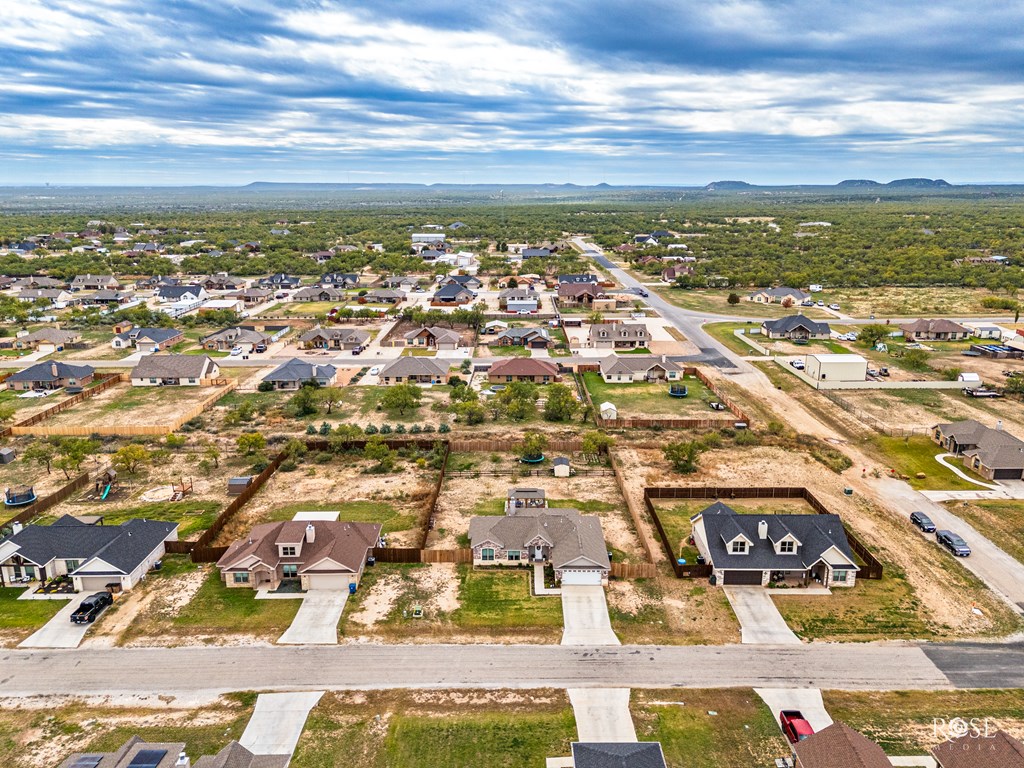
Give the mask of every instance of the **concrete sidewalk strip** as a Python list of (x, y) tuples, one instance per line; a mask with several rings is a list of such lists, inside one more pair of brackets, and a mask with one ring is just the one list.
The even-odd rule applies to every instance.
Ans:
[(728, 586), (723, 588), (741, 626), (741, 642), (745, 644), (800, 644), (800, 640), (786, 624), (768, 590), (762, 587), (752, 586)]
[(337, 644), (337, 627), (348, 599), (348, 592), (339, 590), (308, 591), (302, 598), (302, 603), (291, 625), (278, 640), (278, 644)]
[(258, 696), (252, 716), (239, 741), (241, 745), (256, 755), (292, 755), (303, 730), (309, 711), (315, 706), (323, 695), (324, 691), (281, 693), (265, 693)]
[(574, 712), (577, 728), (578, 742), (637, 742), (637, 736), (629, 708), (631, 690), (627, 688), (587, 688), (585, 689), (566, 689)]
[(620, 645), (620, 641), (611, 629), (604, 589), (602, 586), (573, 585), (563, 586), (561, 590), (564, 629), (561, 644), (594, 646), (607, 645)]
[(76, 595), (62, 608), (42, 627), (19, 644), (19, 648), (78, 648), (91, 624), (73, 624), (70, 619), (71, 615), (79, 606), (84, 596)]
[(834, 723), (824, 707), (820, 689), (814, 688), (785, 689), (779, 688), (764, 689), (755, 688), (755, 692), (762, 699), (772, 712), (776, 722), (779, 723), (779, 713), (783, 710), (799, 710), (816, 733)]

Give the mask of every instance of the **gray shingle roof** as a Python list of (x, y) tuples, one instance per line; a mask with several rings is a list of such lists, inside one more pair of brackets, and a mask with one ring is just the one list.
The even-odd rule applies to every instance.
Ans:
[(601, 373), (607, 375), (625, 373), (634, 374), (640, 372), (646, 372), (657, 366), (667, 371), (683, 371), (683, 366), (670, 360), (666, 356), (646, 355), (610, 355), (601, 359), (600, 365)]
[(94, 374), (94, 369), (87, 365), (74, 365), (58, 361), (50, 361), (37, 363), (8, 377), (5, 382), (52, 382), (63, 379), (82, 379)]
[(318, 327), (305, 332), (299, 336), (298, 340), (303, 343), (322, 338), (326, 340), (338, 340), (342, 343), (350, 343), (362, 345), (369, 341), (371, 336), (370, 332), (362, 329), (343, 327), (322, 328)]
[(988, 427), (975, 420), (967, 420), (959, 422), (937, 425), (944, 436), (953, 438), (961, 446), (972, 446), (963, 451), (964, 455), (970, 457), (977, 456), (984, 466), (994, 469), (1024, 469), (1024, 441), (1005, 431)]
[(305, 382), (311, 379), (324, 380), (334, 380), (337, 370), (334, 366), (314, 363), (297, 358), (292, 359), (280, 365), (264, 377), (262, 381), (281, 382)]
[(135, 328), (123, 333), (118, 334), (118, 338), (125, 340), (134, 339), (138, 342), (140, 340), (147, 340), (154, 343), (162, 343), (181, 335), (182, 331), (172, 328), (159, 328), (144, 327), (140, 328)]
[(212, 360), (205, 355), (167, 354), (155, 354), (144, 356), (133, 369), (131, 375), (133, 379), (154, 378), (190, 378), (197, 379), (202, 378), (213, 364)]
[(809, 332), (815, 334), (830, 334), (830, 325), (825, 322), (817, 322), (809, 319), (802, 315), (792, 315), (774, 320), (764, 321), (763, 326), (769, 333), (788, 333), (800, 327), (804, 328)]
[(459, 284), (453, 282), (445, 285), (438, 289), (434, 295), (435, 299), (442, 300), (453, 300), (461, 298), (464, 294), (472, 298), (470, 290)]
[(380, 373), (380, 379), (389, 378), (415, 376), (443, 376), (448, 372), (448, 365), (444, 362), (439, 362), (431, 358), (421, 357), (399, 357), (384, 366)]
[(606, 743), (593, 743), (573, 742), (571, 746), (575, 768), (667, 768), (660, 742)]
[(490, 541), (503, 548), (525, 548), (529, 542), (539, 537), (551, 544), (550, 560), (554, 568), (558, 569), (576, 563), (582, 558), (593, 563), (592, 567), (610, 569), (610, 563), (599, 517), (591, 515), (582, 515), (575, 509), (517, 508), (515, 514), (501, 517), (475, 517), (471, 519), (469, 533), (472, 546), (477, 546), (486, 541)]
[[(739, 514), (723, 503), (717, 502), (701, 512), (710, 558), (715, 567), (725, 569), (799, 570), (809, 568), (821, 559), (823, 554), (834, 545), (852, 564), (854, 560), (840, 516), (833, 514)], [(773, 544), (791, 533), (799, 543), (795, 554), (776, 554)], [(746, 554), (731, 554), (726, 544), (741, 534), (752, 543)], [(758, 529), (761, 521), (768, 523), (767, 540), (759, 540)], [(831, 565), (848, 565), (840, 560)]]

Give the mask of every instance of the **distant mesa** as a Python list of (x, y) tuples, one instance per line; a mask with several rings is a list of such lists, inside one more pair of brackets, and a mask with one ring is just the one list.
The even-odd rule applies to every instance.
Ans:
[(953, 186), (943, 179), (911, 178), (903, 179), (893, 180), (884, 186), (892, 188), (945, 188)]
[(710, 183), (704, 187), (704, 191), (724, 191), (750, 189), (754, 186), (744, 181), (732, 180), (724, 180)]
[(849, 179), (839, 182), (836, 186), (840, 188), (854, 188), (877, 187), (883, 186), (882, 184), (876, 181), (867, 179)]

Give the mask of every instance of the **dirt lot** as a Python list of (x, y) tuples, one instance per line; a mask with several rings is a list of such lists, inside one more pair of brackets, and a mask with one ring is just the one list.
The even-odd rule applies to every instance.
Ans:
[(960, 391), (912, 390), (894, 391), (851, 391), (839, 393), (843, 399), (851, 403), (858, 409), (877, 419), (888, 426), (899, 429), (929, 428), (938, 423), (947, 423), (967, 419), (975, 419), (993, 426), (1000, 418), (1006, 427), (1017, 434), (1024, 435), (1024, 409), (1019, 401), (1011, 398), (993, 399), (967, 398)]
[(161, 425), (174, 423), (184, 413), (194, 408), (204, 399), (219, 391), (227, 391), (226, 388), (200, 387), (134, 387), (127, 384), (114, 387), (44, 422), (43, 426), (102, 426)]
[[(360, 458), (341, 456), (326, 464), (305, 463), (293, 472), (277, 472), (260, 491), (223, 530), (216, 545), (226, 545), (242, 536), (255, 525), (273, 520), (288, 520), (299, 510), (341, 510), (340, 518), (383, 522), (388, 536), (388, 545), (394, 547), (417, 546), (420, 527), (427, 512), (426, 504), (435, 476), (430, 470), (419, 469), (411, 462), (399, 460), (399, 471), (388, 474), (369, 474), (364, 471), (373, 464)], [(346, 506), (350, 507), (351, 513), (346, 517)]]
[(967, 316), (974, 315), (989, 317), (1006, 316), (1012, 319), (1012, 312), (987, 309), (980, 304), (984, 297), (997, 295), (985, 289), (977, 289), (946, 287), (910, 288), (888, 286), (883, 289), (876, 288), (828, 290), (814, 296), (815, 300), (824, 300), (826, 304), (838, 303), (843, 313), (858, 317), (868, 317), (873, 314), (880, 318), (888, 316), (906, 316), (911, 317), (953, 315)]
[(483, 514), (494, 515), (501, 514), (508, 489), (516, 486), (545, 489), (550, 506), (570, 506), (575, 502), (582, 513), (599, 515), (608, 547), (622, 552), (622, 558), (628, 561), (642, 561), (644, 556), (642, 547), (630, 520), (613, 476), (579, 476), (568, 478), (540, 477), (518, 478), (503, 476), (484, 476), (447, 479), (439, 497), (434, 529), (428, 539), (428, 548), (456, 548), (468, 531), (471, 518)]
[[(939, 637), (976, 636), (1002, 632), (1017, 624), (1006, 607), (966, 571), (925, 538), (917, 535), (902, 521), (860, 495), (843, 496), (844, 479), (805, 454), (798, 454), (771, 447), (753, 447), (742, 449), (716, 450), (701, 455), (699, 474), (688, 476), (670, 474), (658, 449), (618, 449), (627, 466), (644, 467), (633, 475), (636, 483), (672, 485), (789, 485), (806, 487), (830, 509), (841, 516), (850, 528), (876, 553), (893, 581), (867, 583), (867, 589), (878, 590), (877, 585), (892, 585), (891, 593), (879, 597), (888, 601), (886, 610), (898, 615), (898, 619), (888, 618), (887, 631), (890, 637), (897, 637), (895, 626), (905, 626), (905, 635)], [(800, 607), (810, 627), (807, 611), (827, 616), (842, 603), (834, 600)], [(982, 617), (971, 612), (972, 604), (983, 610)], [(827, 639), (829, 632), (818, 630), (814, 633)], [(867, 623), (871, 613), (860, 618)], [(861, 582), (853, 591), (866, 586)]]

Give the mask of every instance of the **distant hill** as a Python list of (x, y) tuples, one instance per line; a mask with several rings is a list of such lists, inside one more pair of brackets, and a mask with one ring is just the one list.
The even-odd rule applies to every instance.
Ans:
[(883, 186), (882, 184), (876, 181), (867, 179), (850, 179), (839, 182), (835, 187), (842, 188), (854, 188), (877, 187)]
[(946, 188), (954, 186), (942, 179), (912, 178), (903, 179), (893, 180), (884, 186), (891, 188)]
[(743, 181), (731, 180), (724, 180), (710, 183), (704, 187), (704, 191), (725, 191), (750, 189), (755, 186)]

